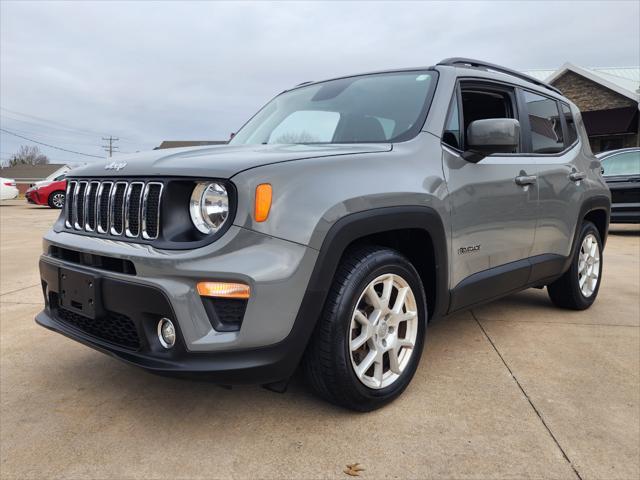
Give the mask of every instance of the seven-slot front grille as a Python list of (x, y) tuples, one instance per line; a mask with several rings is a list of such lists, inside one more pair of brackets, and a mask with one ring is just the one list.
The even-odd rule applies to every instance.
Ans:
[(101, 235), (124, 236), (131, 238), (141, 238), (145, 240), (153, 240), (157, 238), (159, 233), (160, 205), (162, 196), (163, 184), (158, 182), (128, 181), (68, 180), (65, 214), (65, 226), (69, 229), (96, 233)]

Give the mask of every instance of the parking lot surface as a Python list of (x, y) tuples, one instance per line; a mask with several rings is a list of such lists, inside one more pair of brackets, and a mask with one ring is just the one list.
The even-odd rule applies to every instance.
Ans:
[(53, 222), (58, 212), (16, 200), (0, 203), (0, 477), (8, 478), (349, 478), (343, 471), (347, 464), (361, 463), (361, 478), (491, 478), (636, 479), (640, 476), (640, 229), (636, 226), (612, 226), (605, 254), (603, 283), (596, 304), (586, 312), (560, 311), (551, 305), (544, 290), (529, 290), (431, 324), (422, 361), (411, 385), (397, 401), (374, 413), (358, 414), (329, 405), (311, 395), (298, 378), (283, 395), (254, 386), (226, 390), (207, 383), (158, 377), (129, 366), (36, 325), (33, 318), (43, 305), (37, 265), (42, 235)]

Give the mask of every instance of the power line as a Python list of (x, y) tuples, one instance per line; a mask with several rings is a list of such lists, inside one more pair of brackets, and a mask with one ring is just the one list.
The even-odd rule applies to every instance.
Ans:
[(119, 138), (116, 138), (112, 136), (107, 137), (109, 138), (102, 137), (102, 140), (107, 141), (108, 141), (108, 145), (103, 145), (103, 149), (109, 153), (109, 157), (112, 157), (113, 151), (118, 149), (120, 147), (118, 147), (113, 144), (114, 142), (119, 140)]
[(28, 125), (24, 129), (22, 125), (12, 124), (8, 124), (7, 122), (3, 122), (0, 126), (9, 129), (14, 133), (17, 133), (23, 135), (37, 137), (43, 141), (50, 141), (56, 143), (61, 143), (75, 147), (77, 146), (98, 147), (102, 147), (99, 143), (88, 141), (77, 141), (85, 139), (82, 137), (76, 137), (68, 132), (64, 132), (60, 133), (51, 131), (41, 130)]
[(63, 128), (68, 130), (72, 130), (89, 134), (97, 136), (101, 136), (106, 133), (101, 133), (64, 124), (64, 123), (59, 122), (28, 114), (11, 110), (0, 106), (0, 109), (17, 115), (30, 118), (54, 125), (58, 125)]
[(93, 134), (70, 130), (65, 128), (45, 124), (44, 122), (22, 119), (0, 112), (0, 119), (5, 126), (16, 130), (11, 124), (17, 122), (25, 125), (20, 125), (20, 127), (39, 129), (41, 130), (50, 132), (49, 135), (53, 135), (86, 139), (87, 138), (97, 139), (101, 136), (98, 134)]
[(41, 142), (21, 135), (14, 133), (3, 128), (0, 128), (0, 131), (4, 132), (11, 135), (24, 139), (31, 142), (52, 148), (63, 151), (76, 154), (85, 156), (90, 157), (103, 159), (104, 157), (99, 156), (85, 153), (71, 150)]

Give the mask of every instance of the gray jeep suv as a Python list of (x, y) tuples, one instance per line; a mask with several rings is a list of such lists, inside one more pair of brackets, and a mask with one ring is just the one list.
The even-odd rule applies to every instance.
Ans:
[(44, 239), (40, 268), (46, 306), (35, 318), (39, 324), (131, 364), (162, 374), (204, 376), (219, 384), (256, 383), (280, 390), (300, 365), (314, 391), (331, 402), (360, 411), (372, 410), (392, 400), (408, 386), (421, 358), (427, 324), (432, 320), (529, 287), (546, 287), (552, 302), (562, 308), (587, 309), (597, 297), (610, 212), (610, 195), (588, 142), (579, 110), (551, 86), (505, 68), (468, 59), (447, 59), (432, 67), (387, 71), (301, 84), (278, 95), (245, 124), (228, 145), (178, 149), (123, 156), (107, 164), (92, 164), (70, 172), (65, 210)]

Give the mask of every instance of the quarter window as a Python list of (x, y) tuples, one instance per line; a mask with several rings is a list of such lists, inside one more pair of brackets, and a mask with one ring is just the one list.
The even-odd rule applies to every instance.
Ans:
[(525, 91), (524, 96), (527, 108), (531, 133), (532, 148), (532, 152), (545, 154), (561, 152), (564, 148), (564, 142), (561, 122), (556, 101), (546, 97)]
[(454, 94), (446, 127), (442, 139), (444, 143), (456, 149), (461, 149), (460, 123), (457, 96)]
[(577, 129), (569, 106), (565, 104), (561, 104), (562, 106), (562, 111), (565, 119), (566, 127), (566, 138), (565, 144), (567, 147), (571, 145), (576, 141), (577, 137)]

